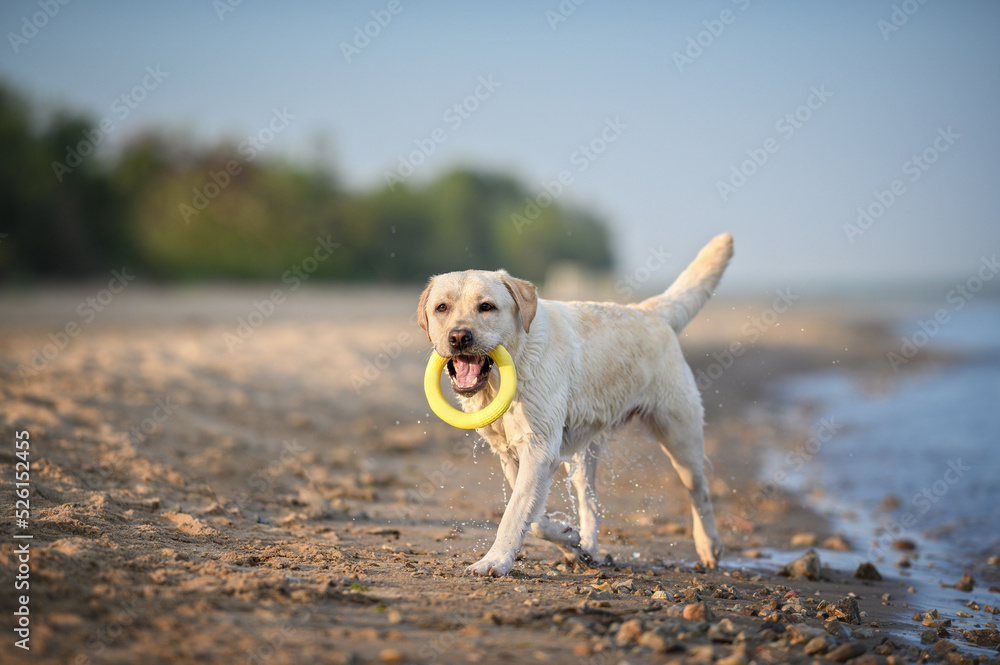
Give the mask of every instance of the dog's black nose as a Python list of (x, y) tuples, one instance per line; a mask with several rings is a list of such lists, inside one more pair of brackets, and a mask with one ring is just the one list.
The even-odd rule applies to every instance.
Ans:
[(460, 350), (465, 348), (472, 344), (473, 340), (473, 335), (470, 330), (462, 329), (455, 329), (450, 331), (448, 339), (450, 344), (453, 349)]

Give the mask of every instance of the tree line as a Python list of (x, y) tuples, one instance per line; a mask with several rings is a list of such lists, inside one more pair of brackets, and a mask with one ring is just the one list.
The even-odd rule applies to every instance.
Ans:
[(161, 280), (273, 279), (313, 251), (318, 236), (339, 244), (335, 259), (320, 263), (316, 278), (364, 282), (422, 282), (431, 274), (467, 268), (504, 268), (527, 279), (540, 280), (554, 261), (572, 261), (593, 269), (610, 269), (613, 259), (606, 222), (591, 213), (541, 195), (510, 174), (458, 168), (423, 184), (404, 183), (361, 190), (346, 188), (329, 167), (262, 155), (251, 146), (227, 144), (198, 145), (165, 129), (152, 129), (111, 151), (100, 149), (107, 133), (100, 124), (74, 111), (44, 115), (12, 87), (0, 83), (0, 140), (4, 157), (0, 164), (0, 276), (7, 282), (99, 276), (123, 266)]

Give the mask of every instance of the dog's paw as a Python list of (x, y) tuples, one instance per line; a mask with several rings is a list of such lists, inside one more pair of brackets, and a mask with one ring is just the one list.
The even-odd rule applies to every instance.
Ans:
[(583, 569), (596, 567), (598, 565), (594, 557), (584, 549), (579, 547), (572, 548), (562, 547), (561, 550), (566, 564), (575, 569)]
[(467, 567), (465, 571), (465, 574), (487, 577), (501, 577), (507, 574), (512, 568), (512, 562), (501, 561), (487, 556), (481, 560)]
[(712, 541), (707, 539), (702, 541), (696, 542), (696, 548), (700, 559), (703, 565), (709, 569), (713, 569), (717, 567), (718, 560), (721, 556), (723, 548), (721, 542), (717, 540)]

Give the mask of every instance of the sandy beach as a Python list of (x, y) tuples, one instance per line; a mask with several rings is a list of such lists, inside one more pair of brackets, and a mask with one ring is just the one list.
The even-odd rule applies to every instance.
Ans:
[[(808, 408), (776, 408), (767, 391), (777, 380), (834, 366), (862, 377), (865, 391), (888, 389), (863, 370), (883, 361), (893, 312), (881, 308), (782, 301), (780, 293), (752, 301), (713, 300), (686, 330), (681, 342), (702, 388), (715, 511), (727, 551), (717, 571), (695, 565), (688, 498), (657, 444), (627, 430), (612, 447), (598, 477), (604, 514), (599, 567), (569, 569), (555, 548), (530, 536), (511, 576), (477, 580), (461, 574), (490, 545), (507, 496), (498, 462), (483, 442), (430, 416), (420, 385), (429, 345), (414, 319), (418, 290), (310, 288), (277, 294), (271, 286), (152, 288), (134, 284), (105, 298), (103, 284), (0, 293), (0, 457), (5, 472), (0, 499), (6, 525), (0, 551), (5, 663), (471, 663), (536, 662), (631, 663), (996, 662), (998, 593), (966, 610), (971, 619), (928, 614), (932, 608), (896, 576), (891, 561), (873, 561), (883, 580), (858, 579), (851, 555), (868, 547), (841, 536), (775, 475), (769, 484), (760, 481), (768, 454), (807, 453), (832, 435), (837, 427)], [(16, 526), (15, 463), (29, 460), (30, 517)], [(573, 505), (560, 474), (548, 509), (573, 520)], [(28, 589), (14, 590), (25, 546), (30, 554)], [(979, 590), (998, 585), (995, 565), (979, 572)], [(820, 560), (800, 560), (791, 578), (778, 572), (813, 547)], [(29, 455), (17, 457), (18, 432), (30, 441)], [(923, 353), (915, 363), (946, 363), (947, 357)], [(25, 623), (31, 651), (14, 646)]]

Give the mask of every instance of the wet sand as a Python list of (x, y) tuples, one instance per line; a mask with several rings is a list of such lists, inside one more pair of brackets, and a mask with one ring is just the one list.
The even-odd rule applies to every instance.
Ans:
[[(716, 572), (699, 568), (691, 541), (689, 501), (657, 444), (627, 429), (609, 452), (598, 479), (604, 514), (599, 568), (569, 569), (552, 546), (529, 537), (515, 570), (506, 579), (472, 579), (461, 572), (490, 546), (506, 497), (499, 465), (484, 443), (431, 417), (420, 387), (428, 345), (412, 314), (419, 290), (305, 289), (268, 302), (273, 288), (156, 289), (131, 286), (97, 311), (85, 303), (102, 289), (96, 286), (0, 294), (0, 415), (4, 469), (16, 464), (15, 431), (30, 434), (30, 521), (25, 529), (7, 528), (0, 547), (5, 662), (63, 663), (558, 662), (809, 662), (860, 657), (876, 662), (955, 658), (961, 652), (971, 663), (987, 654), (941, 624), (932, 628), (949, 639), (919, 646), (920, 625), (898, 580), (860, 581), (852, 569), (824, 566), (817, 579), (781, 577), (779, 569), (814, 545), (825, 563), (837, 560), (831, 548), (862, 546), (836, 541), (828, 523), (780, 485), (759, 483), (765, 451), (800, 450), (823, 429), (806, 411), (791, 419), (768, 402), (767, 386), (784, 377), (837, 364), (860, 368), (883, 353), (885, 312), (800, 303), (779, 313), (773, 300), (710, 303), (681, 339), (687, 356), (704, 386), (707, 454), (713, 462), (712, 496), (727, 554)], [(17, 548), (30, 542), (30, 653), (15, 647)], [(570, 494), (558, 479), (548, 509), (572, 518)], [(6, 470), (0, 500), (5, 515), (15, 514), (13, 476)]]

